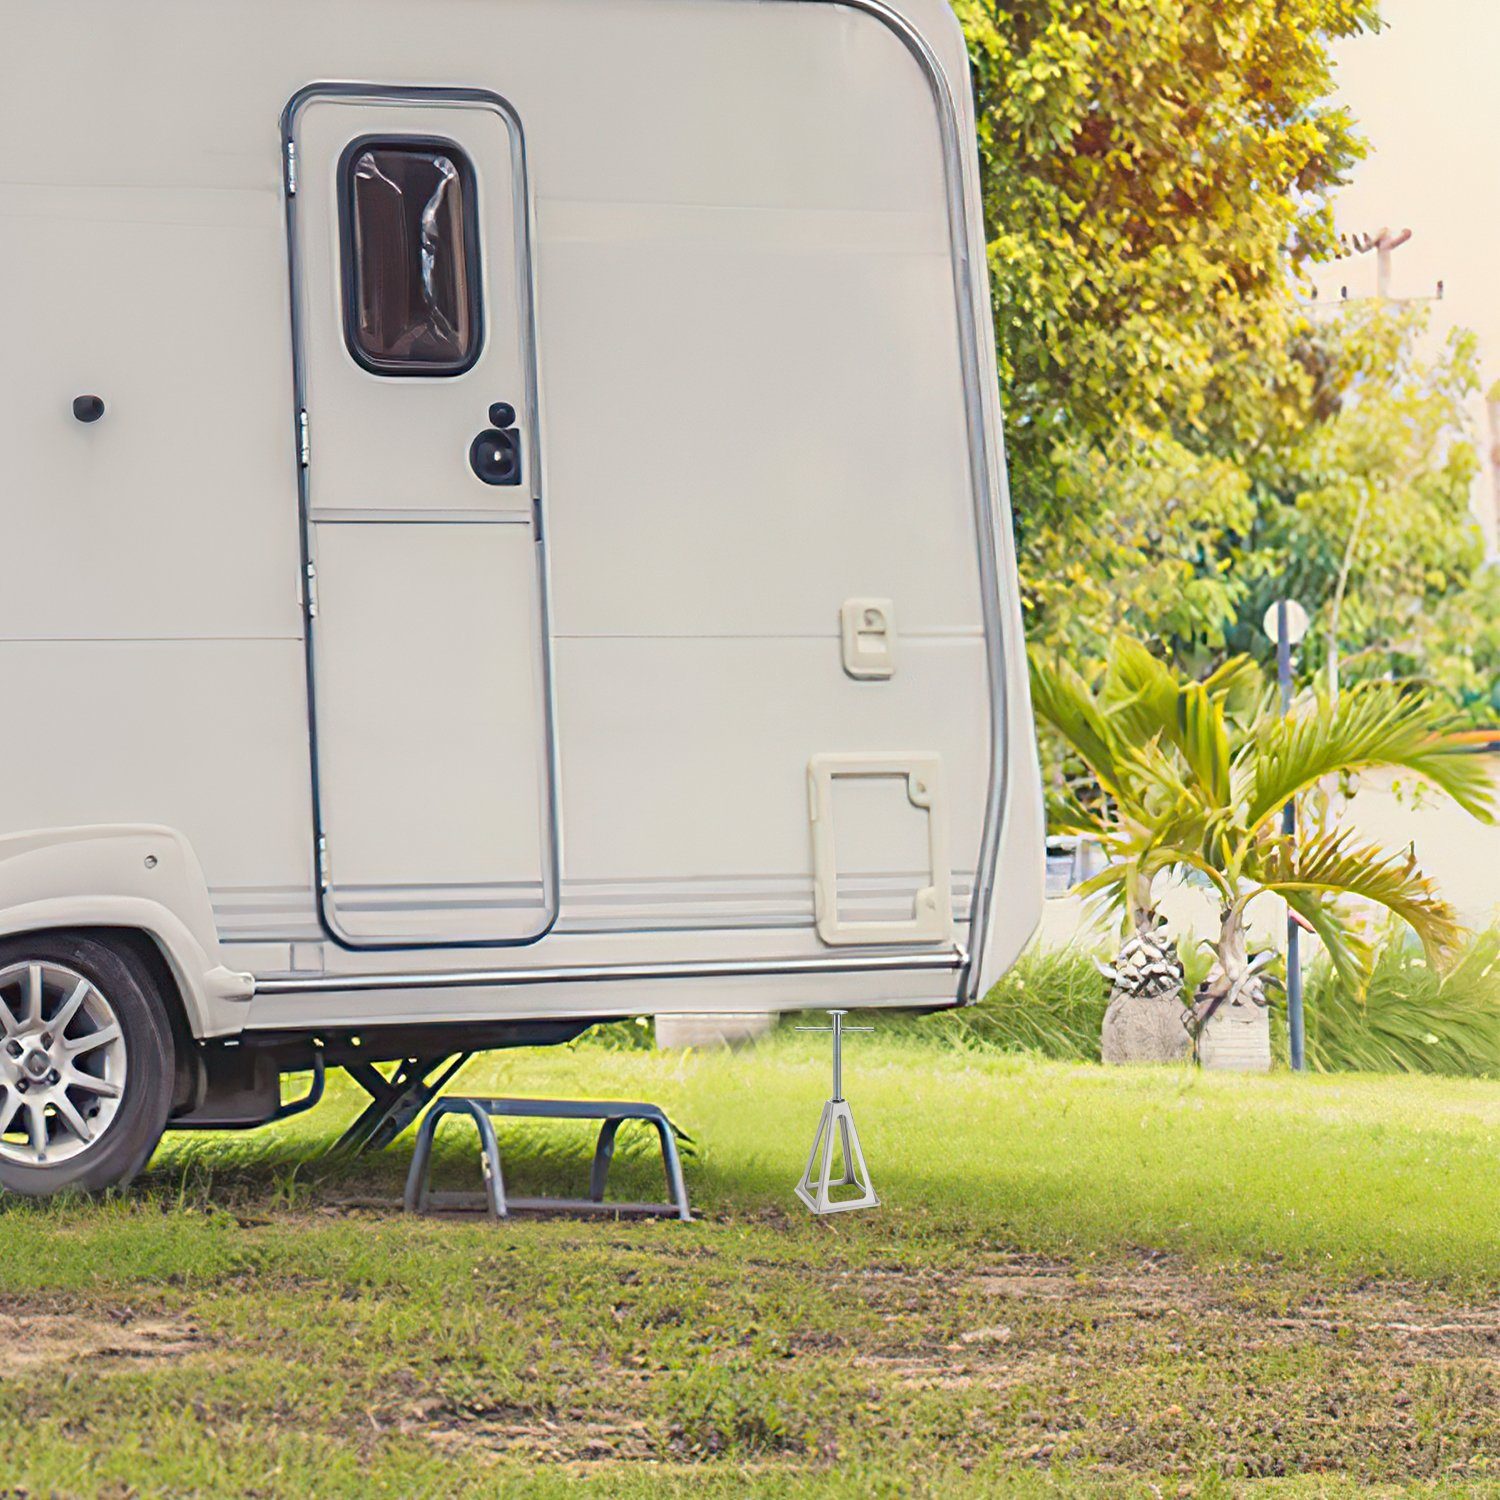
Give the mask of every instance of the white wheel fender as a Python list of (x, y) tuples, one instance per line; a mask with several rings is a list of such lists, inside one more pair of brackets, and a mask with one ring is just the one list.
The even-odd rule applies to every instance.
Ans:
[(119, 927), (143, 930), (156, 941), (177, 980), (192, 1031), (198, 1037), (238, 1030), (237, 1009), (253, 992), (253, 977), (223, 967), (204, 873), (186, 837), (171, 828), (152, 825), (97, 825), (27, 832), (0, 837), (0, 936), (60, 928)]

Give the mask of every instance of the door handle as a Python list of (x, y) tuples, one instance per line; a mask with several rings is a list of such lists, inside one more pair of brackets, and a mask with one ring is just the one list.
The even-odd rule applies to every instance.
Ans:
[(495, 403), (489, 407), (488, 415), (490, 426), (479, 432), (469, 446), (469, 463), (474, 473), (485, 484), (500, 486), (520, 485), (522, 478), (522, 455), (519, 429), (515, 426), (516, 416), (514, 408), (506, 403)]

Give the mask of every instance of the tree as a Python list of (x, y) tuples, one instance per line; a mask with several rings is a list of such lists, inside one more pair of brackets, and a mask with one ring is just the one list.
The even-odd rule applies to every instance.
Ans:
[(1424, 660), (1402, 665), (1406, 675), (1418, 677), (1456, 703), (1475, 725), (1492, 726), (1500, 722), (1500, 564), (1483, 564), (1462, 591), (1449, 596), (1434, 610), (1426, 636)]
[[(1080, 774), (1055, 789), (1048, 818), (1053, 831), (1087, 837), (1103, 850), (1108, 867), (1098, 881), (1123, 907), (1122, 944), (1112, 965), (1103, 970), (1112, 987), (1100, 1048), (1105, 1062), (1168, 1061), (1182, 1055), (1188, 1044), (1182, 1007), (1184, 969), (1175, 942), (1165, 935), (1155, 896), (1154, 833), (1173, 812), (1173, 803), (1149, 757), (1138, 748), (1161, 733), (1148, 690), (1162, 669), (1141, 644), (1125, 637), (1116, 641), (1096, 689), (1065, 659), (1052, 659), (1035, 645), (1029, 651), (1032, 699), (1039, 719), (1050, 726), (1075, 750)], [(1262, 685), (1259, 674), (1243, 657), (1212, 674), (1201, 687), (1229, 718), (1251, 710)]]
[(1355, 308), (1337, 318), (1316, 317), (1299, 295), (1309, 263), (1338, 253), (1330, 198), (1364, 150), (1348, 113), (1332, 102), (1331, 43), (1377, 26), (1375, 0), (953, 0), (973, 57), (984, 202), (1028, 634), (1089, 670), (1121, 629), (1155, 640), (1179, 665), (1200, 673), (1236, 651), (1268, 652), (1258, 621), (1269, 600), (1294, 585), (1322, 617), (1304, 664), (1327, 670), (1331, 641), (1354, 676), (1413, 672), (1442, 683), (1426, 633), (1443, 600), (1468, 586), (1478, 560), (1464, 502), (1475, 462), (1462, 405), (1473, 378), (1473, 342), (1460, 338), (1434, 358), (1421, 358), (1420, 318)]
[(1032, 636), (1097, 658), (1100, 633), (1124, 620), (1159, 637), (1218, 648), (1236, 617), (1238, 589), (1222, 559), (1255, 518), (1245, 460), (1266, 428), (1266, 405), (1296, 398), (1308, 382), (1291, 354), (1295, 267), (1336, 247), (1327, 197), (1361, 152), (1347, 112), (1332, 104), (1328, 42), (1375, 24), (1374, 0), (954, 0), (973, 56), (984, 199), (1025, 598)]

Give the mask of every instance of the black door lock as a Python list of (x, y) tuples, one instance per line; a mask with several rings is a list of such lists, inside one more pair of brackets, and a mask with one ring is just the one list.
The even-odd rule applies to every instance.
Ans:
[(522, 477), (522, 460), (520, 434), (515, 425), (516, 415), (513, 407), (506, 403), (494, 403), (489, 409), (488, 415), (491, 426), (478, 434), (471, 444), (469, 452), (470, 467), (482, 482), (492, 485), (520, 485)]

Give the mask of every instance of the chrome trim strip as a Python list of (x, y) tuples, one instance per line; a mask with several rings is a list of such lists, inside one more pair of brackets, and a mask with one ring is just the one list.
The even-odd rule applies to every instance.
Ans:
[(900, 971), (963, 971), (970, 961), (962, 947), (940, 953), (876, 954), (863, 956), (817, 957), (737, 961), (733, 960), (653, 964), (597, 965), (395, 973), (366, 973), (341, 976), (254, 976), (253, 996), (360, 991), (465, 988), (618, 980), (651, 981), (679, 978), (707, 979), (807, 974), (847, 974)]

